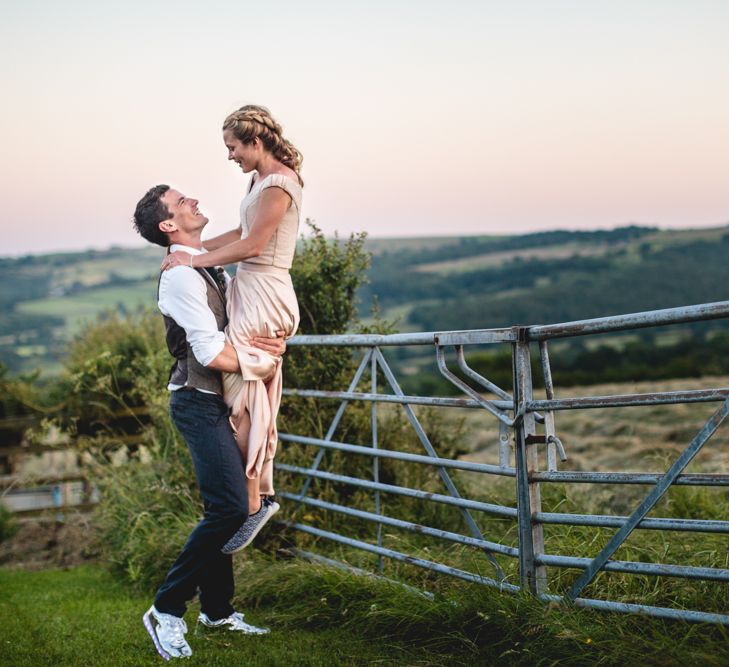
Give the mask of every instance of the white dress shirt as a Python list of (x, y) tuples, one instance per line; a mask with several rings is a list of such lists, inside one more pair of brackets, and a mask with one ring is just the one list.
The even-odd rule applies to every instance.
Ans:
[[(179, 265), (162, 273), (159, 285), (158, 307), (162, 314), (169, 317), (185, 330), (187, 340), (197, 361), (204, 366), (208, 366), (223, 350), (225, 342), (224, 332), (218, 330), (215, 317), (208, 304), (206, 279), (195, 269)], [(200, 255), (207, 251), (177, 244), (173, 244), (170, 248), (171, 253), (180, 250), (193, 255)], [(170, 384), (167, 389), (176, 390), (181, 386)], [(231, 279), (225, 273), (226, 289)]]

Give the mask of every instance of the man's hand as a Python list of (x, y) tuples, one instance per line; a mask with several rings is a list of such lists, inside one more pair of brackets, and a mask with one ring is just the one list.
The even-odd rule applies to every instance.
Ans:
[(183, 251), (177, 251), (167, 255), (164, 259), (161, 265), (161, 269), (164, 271), (172, 268), (176, 266), (185, 266), (192, 267), (191, 261), (192, 257), (190, 254)]
[(282, 356), (286, 351), (285, 332), (280, 330), (276, 332), (277, 338), (255, 337), (252, 341), (252, 345), (269, 353), (275, 356)]

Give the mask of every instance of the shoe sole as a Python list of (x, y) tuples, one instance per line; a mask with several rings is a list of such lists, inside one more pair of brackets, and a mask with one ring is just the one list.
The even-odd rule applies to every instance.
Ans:
[(261, 530), (268, 522), (273, 515), (280, 509), (280, 505), (274, 502), (274, 503), (271, 507), (272, 511), (268, 513), (266, 518), (258, 526), (245, 543), (231, 550), (221, 550), (224, 555), (231, 555), (236, 553), (247, 547), (255, 538)]
[(152, 639), (155, 647), (158, 653), (163, 659), (167, 661), (171, 660), (172, 656), (163, 649), (152, 626), (150, 619), (152, 610), (150, 608), (143, 616), (143, 623), (148, 633)]

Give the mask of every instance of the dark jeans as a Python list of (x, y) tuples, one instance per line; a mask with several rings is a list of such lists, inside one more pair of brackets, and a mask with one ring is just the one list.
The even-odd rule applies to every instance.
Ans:
[(204, 507), (204, 517), (192, 532), (158, 592), (154, 604), (159, 611), (180, 617), (184, 615), (187, 603), (199, 590), (202, 611), (214, 620), (229, 616), (233, 611), (230, 601), (234, 592), (232, 557), (221, 553), (222, 547), (247, 518), (248, 505), (244, 470), (241, 456), (228, 421), (228, 409), (221, 397), (192, 390), (172, 391), (170, 402), (170, 412), (173, 422), (183, 436), (191, 454)]

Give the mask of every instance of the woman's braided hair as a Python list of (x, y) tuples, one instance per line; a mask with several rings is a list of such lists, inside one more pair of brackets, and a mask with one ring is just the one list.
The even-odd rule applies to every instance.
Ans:
[(273, 119), (269, 110), (264, 107), (255, 105), (246, 105), (227, 116), (223, 124), (223, 130), (230, 130), (237, 139), (245, 144), (252, 142), (256, 137), (260, 138), (264, 146), (278, 161), (295, 171), (302, 186), (303, 182), (300, 175), (300, 170), (303, 157), (297, 148), (289, 141), (283, 137), (281, 126)]

